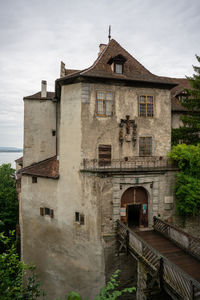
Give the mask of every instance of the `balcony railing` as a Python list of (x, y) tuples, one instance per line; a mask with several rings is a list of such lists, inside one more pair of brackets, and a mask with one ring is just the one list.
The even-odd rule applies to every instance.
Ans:
[(81, 167), (82, 170), (99, 170), (97, 171), (106, 170), (138, 170), (138, 171), (142, 169), (161, 169), (172, 168), (174, 169), (175, 167), (167, 157), (159, 157), (155, 156), (153, 157), (132, 157), (124, 159), (112, 159), (109, 163), (107, 160), (105, 164), (103, 164), (102, 161), (97, 160), (99, 159), (83, 159), (83, 161)]

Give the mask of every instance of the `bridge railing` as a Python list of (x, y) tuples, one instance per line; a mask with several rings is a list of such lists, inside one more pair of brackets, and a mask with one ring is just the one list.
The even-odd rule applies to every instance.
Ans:
[(159, 253), (144, 241), (132, 231), (128, 229), (128, 227), (123, 223), (118, 220), (117, 223), (117, 229), (118, 239), (123, 243), (126, 250), (133, 250), (136, 256), (137, 256), (143, 259), (143, 262), (149, 264), (147, 265), (153, 269), (153, 270), (157, 271), (159, 270), (160, 262), (160, 257)]
[(181, 248), (199, 260), (200, 260), (200, 239), (190, 235), (177, 227), (166, 222), (156, 217), (154, 217), (154, 223), (153, 227), (155, 231), (159, 232), (176, 244)]
[(196, 300), (200, 300), (200, 283), (193, 278), (187, 274), (176, 265), (163, 256), (144, 241), (134, 232), (131, 230), (123, 223), (118, 220), (117, 223), (117, 233), (118, 239), (123, 246), (125, 247), (126, 251), (136, 257), (140, 260), (152, 270), (154, 270), (160, 280), (160, 282), (169, 292), (169, 290), (176, 295), (180, 297), (185, 300), (190, 300), (194, 299)]

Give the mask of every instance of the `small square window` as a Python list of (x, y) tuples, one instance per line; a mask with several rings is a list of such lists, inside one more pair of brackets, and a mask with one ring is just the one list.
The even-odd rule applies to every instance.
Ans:
[(52, 130), (52, 136), (56, 136), (56, 130)]
[(50, 215), (50, 209), (45, 207), (44, 210), (45, 215)]
[(84, 214), (78, 213), (80, 212), (75, 212), (75, 222), (81, 224), (79, 225), (84, 225)]
[(37, 177), (32, 177), (32, 183), (37, 183)]
[(40, 215), (43, 216), (48, 215), (52, 218), (54, 218), (54, 210), (46, 207), (40, 207)]
[(124, 73), (123, 72), (123, 65), (121, 64), (117, 64), (116, 62), (115, 67), (115, 73), (120, 74)]

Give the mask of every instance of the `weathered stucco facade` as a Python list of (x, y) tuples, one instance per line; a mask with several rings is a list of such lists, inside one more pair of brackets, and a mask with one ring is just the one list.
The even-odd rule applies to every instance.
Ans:
[[(116, 260), (115, 221), (127, 215), (127, 222), (135, 215), (138, 219), (135, 225), (143, 228), (152, 226), (153, 216), (159, 216), (167, 220), (173, 215), (174, 210), (173, 183), (175, 179), (175, 171), (168, 163), (166, 158), (171, 146), (171, 107), (170, 90), (175, 84), (169, 80), (153, 75), (141, 65), (115, 41), (111, 40), (92, 67), (82, 71), (62, 70), (62, 77), (56, 81), (56, 90), (54, 96), (38, 94), (25, 98), (24, 151), (24, 168), (20, 170), (22, 177), (21, 206), (22, 258), (27, 262), (33, 262), (37, 267), (42, 282), (50, 300), (63, 296), (66, 291), (75, 290), (81, 293), (83, 297), (93, 299), (117, 265)], [(110, 110), (100, 114), (97, 98), (98, 91), (111, 97)], [(122, 198), (128, 190), (133, 191), (134, 199), (125, 201), (122, 211)], [(123, 65), (122, 74), (114, 72), (115, 57)], [(144, 116), (139, 112), (142, 108), (141, 97), (148, 97), (150, 104), (145, 104)], [(138, 191), (147, 197), (143, 203), (137, 197)], [(141, 139), (150, 141), (150, 145), (141, 146)], [(100, 151), (102, 146), (106, 149), (101, 162)], [(108, 105), (107, 100), (100, 100), (103, 105)], [(146, 223), (142, 223), (141, 216), (145, 217)], [(132, 205), (130, 212), (128, 205)], [(135, 210), (135, 204), (139, 209)]]

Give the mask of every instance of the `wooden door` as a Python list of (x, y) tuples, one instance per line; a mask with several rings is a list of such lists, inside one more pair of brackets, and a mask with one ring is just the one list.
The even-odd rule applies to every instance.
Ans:
[[(120, 213), (121, 217), (121, 221), (128, 225), (132, 224), (132, 225), (140, 227), (148, 227), (148, 195), (146, 190), (142, 187), (134, 187), (127, 189), (122, 196), (121, 201), (121, 209)], [(131, 220), (131, 217), (135, 219), (136, 220)]]

